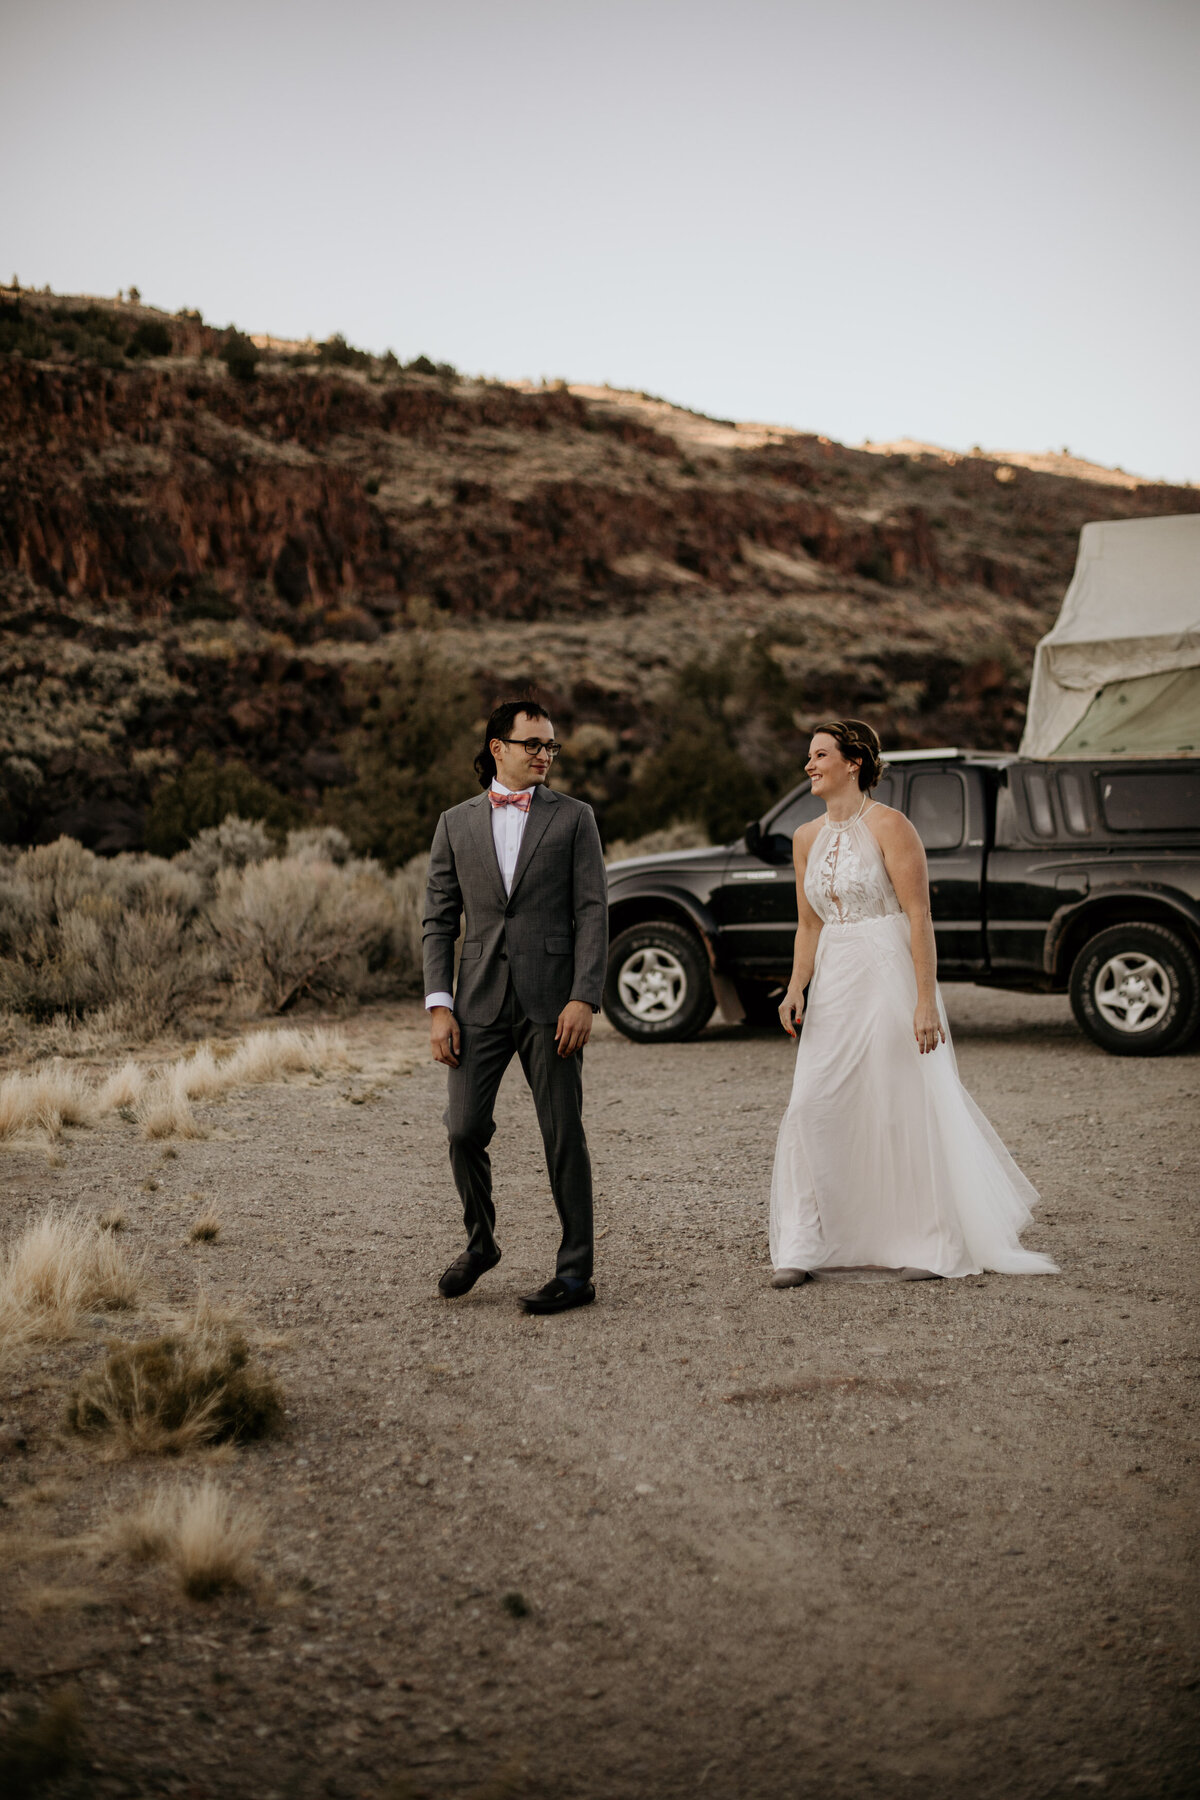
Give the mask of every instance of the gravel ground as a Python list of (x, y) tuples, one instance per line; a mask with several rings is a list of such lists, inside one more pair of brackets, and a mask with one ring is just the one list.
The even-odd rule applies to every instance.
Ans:
[[(450, 1795), (641, 1796), (1048, 1796), (1091, 1790), (1148, 1798), (1195, 1793), (1200, 1652), (1195, 1587), (1196, 1054), (1155, 1061), (1110, 1060), (1074, 1033), (1064, 1001), (947, 989), (963, 1077), (1044, 1197), (1027, 1242), (1056, 1256), (1062, 1275), (919, 1284), (831, 1279), (779, 1294), (767, 1287), (766, 1192), (793, 1054), (783, 1038), (715, 1025), (692, 1045), (638, 1049), (599, 1024), (584, 1079), (598, 1193), (598, 1304), (560, 1319), (526, 1319), (514, 1298), (552, 1273), (556, 1230), (527, 1091), (510, 1076), (494, 1152), (504, 1262), (462, 1303), (441, 1302), (434, 1282), (461, 1244), (441, 1125), (445, 1075), (426, 1061), (424, 1018), (415, 1005), (369, 1011), (347, 1024), (354, 1071), (241, 1092), (201, 1109), (214, 1134), (169, 1158), (120, 1120), (69, 1136), (60, 1168), (29, 1149), (4, 1154), (12, 1222), (49, 1200), (124, 1209), (166, 1307), (206, 1289), (241, 1305), (288, 1397), (287, 1435), (218, 1460), (217, 1476), (269, 1519), (261, 1590), (200, 1605), (175, 1597), (165, 1573), (31, 1544), (31, 1531), (67, 1541), (147, 1491), (160, 1465), (109, 1459), (60, 1430), (63, 1393), (97, 1355), (97, 1338), (36, 1352), (0, 1389), (5, 1713), (72, 1683), (79, 1692), (88, 1766), (50, 1792), (241, 1797)], [(224, 1221), (216, 1244), (186, 1242), (202, 1198)]]

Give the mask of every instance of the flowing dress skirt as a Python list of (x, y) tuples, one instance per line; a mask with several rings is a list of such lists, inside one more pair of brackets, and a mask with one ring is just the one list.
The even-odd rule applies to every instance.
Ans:
[(1022, 1248), (1018, 1238), (1039, 1198), (962, 1085), (950, 1040), (922, 1057), (912, 1034), (917, 994), (907, 917), (899, 913), (823, 927), (797, 1055), (792, 1097), (779, 1131), (771, 1194), (770, 1243), (772, 1266), (813, 1270), (832, 1267), (913, 1267), (954, 1277), (990, 1270), (1012, 1273), (1056, 1273), (1051, 1258)]

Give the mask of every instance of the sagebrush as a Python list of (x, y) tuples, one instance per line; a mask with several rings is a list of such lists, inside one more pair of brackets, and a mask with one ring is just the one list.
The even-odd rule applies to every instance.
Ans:
[[(172, 860), (146, 854), (101, 858), (67, 837), (29, 850), (0, 853), (0, 1010), (44, 1022), (85, 1020), (102, 1032), (142, 1042), (186, 1018), (232, 1011), (285, 1010), (303, 998), (355, 1000), (374, 994), (416, 992), (419, 986), (421, 909), (426, 861), (423, 856), (390, 876), (376, 861), (351, 856), (347, 839), (335, 828), (293, 833), (282, 856), (262, 823), (231, 817), (202, 831)], [(135, 1107), (143, 1097), (136, 1071), (123, 1072), (124, 1104)], [(12, 1134), (10, 1105), (0, 1098), (0, 1136)]]

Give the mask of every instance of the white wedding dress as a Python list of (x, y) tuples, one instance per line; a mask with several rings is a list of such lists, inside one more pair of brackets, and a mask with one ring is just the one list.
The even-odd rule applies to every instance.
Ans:
[(822, 825), (808, 857), (804, 894), (822, 922), (789, 1106), (780, 1128), (771, 1190), (770, 1251), (774, 1268), (916, 1268), (952, 1278), (980, 1272), (1057, 1273), (1050, 1257), (1022, 1248), (1018, 1238), (1038, 1197), (960, 1081), (939, 991), (937, 1005), (948, 1039), (931, 1053), (919, 1054), (912, 1026), (918, 996), (907, 922), (864, 814), (851, 822)]

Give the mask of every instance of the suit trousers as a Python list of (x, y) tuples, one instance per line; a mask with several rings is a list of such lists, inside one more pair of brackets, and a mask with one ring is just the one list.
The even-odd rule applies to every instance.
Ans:
[(567, 1058), (558, 1057), (554, 1025), (533, 1024), (525, 1015), (510, 981), (498, 1019), (490, 1026), (460, 1024), (461, 1043), (458, 1067), (448, 1071), (448, 1107), (445, 1115), (452, 1172), (462, 1204), (470, 1251), (490, 1256), (497, 1249), (489, 1145), (495, 1130), (494, 1107), (501, 1080), (514, 1054), (518, 1057), (533, 1097), (544, 1146), (551, 1189), (562, 1227), (556, 1270), (558, 1277), (591, 1278), (593, 1267), (593, 1198), (591, 1165), (582, 1120), (582, 1050)]

